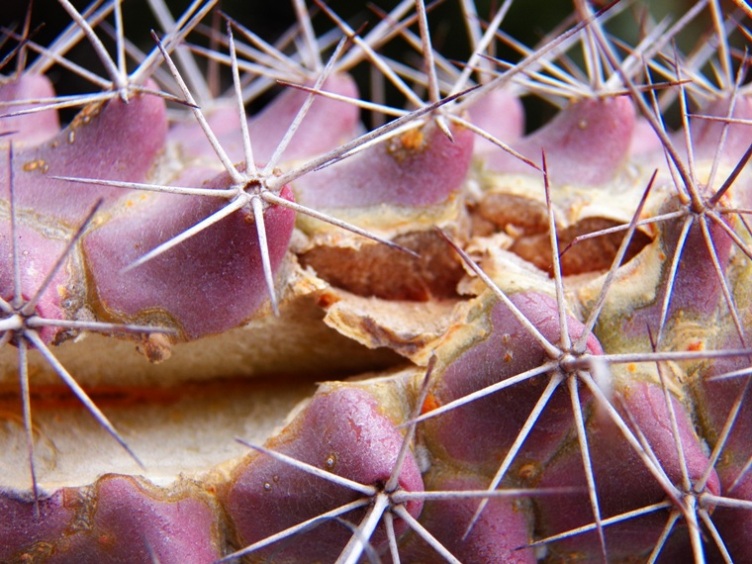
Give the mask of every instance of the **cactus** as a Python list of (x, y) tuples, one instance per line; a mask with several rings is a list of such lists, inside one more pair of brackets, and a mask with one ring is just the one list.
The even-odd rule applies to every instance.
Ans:
[[(418, 0), (350, 18), (321, 2), (292, 1), (296, 22), (281, 38), (262, 37), (240, 13), (221, 13), (210, 0), (171, 15), (162, 0), (97, 2), (86, 8), (56, 0), (68, 23), (52, 42), (39, 43), (36, 7), (4, 30), (0, 67), (0, 246), (0, 373), (3, 387), (0, 560), (53, 562), (410, 561), (488, 562), (581, 561), (748, 561), (752, 500), (749, 386), (752, 254), (746, 167), (752, 152), (752, 102), (746, 80), (749, 7), (703, 0), (660, 20), (647, 3), (575, 1), (571, 16), (532, 46), (506, 25), (526, 4), (521, 0), (490, 9), (466, 0), (435, 9)], [(126, 14), (148, 7), (156, 16), (151, 39), (131, 43)], [(441, 51), (439, 33), (447, 20), (453, 35), (468, 37), (463, 60)], [(58, 95), (57, 76), (83, 77), (93, 87)], [(84, 45), (98, 63), (76, 61), (76, 44)], [(556, 108), (551, 118), (536, 121), (544, 103)]]

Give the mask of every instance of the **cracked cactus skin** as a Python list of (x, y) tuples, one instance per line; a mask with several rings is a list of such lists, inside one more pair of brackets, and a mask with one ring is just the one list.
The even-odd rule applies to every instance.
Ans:
[[(247, 13), (221, 13), (210, 4), (168, 17), (157, 0), (106, 1), (86, 10), (65, 0), (54, 0), (70, 28), (46, 43), (35, 26), (45, 11), (32, 6), (26, 23), (4, 22), (0, 55), (0, 556), (2, 562), (642, 562), (745, 562), (752, 559), (752, 391), (752, 240), (748, 159), (752, 153), (752, 95), (746, 74), (751, 12), (745, 2), (691, 2), (670, 21), (656, 19), (653, 3), (572, 2), (572, 17), (533, 46), (508, 24), (530, 4), (517, 0), (499, 9), (467, 0), (429, 9), (419, 0), (369, 14), (337, 13), (328, 4), (293, 0), (295, 26), (271, 44)], [(130, 44), (129, 17), (157, 11), (152, 40)], [(465, 55), (440, 48), (442, 25), (456, 20)], [(60, 95), (67, 74), (93, 83), (84, 93)], [(77, 60), (76, 42), (98, 61)], [(541, 121), (537, 102), (556, 108)], [(622, 19), (637, 26), (623, 37)]]

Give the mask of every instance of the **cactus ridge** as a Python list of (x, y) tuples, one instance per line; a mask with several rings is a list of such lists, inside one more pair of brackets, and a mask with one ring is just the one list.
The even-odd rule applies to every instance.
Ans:
[[(454, 3), (471, 44), (461, 65), (435, 48), (440, 21), (423, 0), (406, 0), (361, 26), (320, 1), (292, 0), (297, 24), (273, 44), (210, 2), (196, 1), (175, 20), (161, 0), (147, 1), (160, 27), (147, 54), (126, 40), (124, 14), (138, 3), (111, 0), (80, 10), (69, 0), (56, 0), (70, 24), (48, 47), (35, 42), (30, 7), (24, 25), (6, 29), (0, 81), (0, 213), (6, 225), (0, 274), (0, 362), (9, 408), (1, 407), (7, 483), (0, 484), (0, 561), (302, 562), (747, 561), (752, 497), (749, 385), (752, 259), (748, 165), (752, 152), (752, 106), (747, 79), (748, 8), (699, 0), (674, 20), (656, 20), (646, 3), (574, 1), (572, 17), (531, 48), (504, 28), (522, 2), (509, 1), (487, 14), (471, 0)], [(57, 96), (50, 77), (63, 70), (92, 83), (95, 93)], [(526, 98), (554, 105), (556, 116), (528, 132)], [(73, 46), (84, 43), (105, 71), (101, 77), (74, 61)], [(637, 40), (619, 37), (619, 26), (635, 15)], [(353, 76), (364, 66), (370, 74), (371, 94)], [(230, 86), (223, 94), (212, 77), (221, 70)], [(58, 111), (73, 109), (77, 116), (63, 125)]]

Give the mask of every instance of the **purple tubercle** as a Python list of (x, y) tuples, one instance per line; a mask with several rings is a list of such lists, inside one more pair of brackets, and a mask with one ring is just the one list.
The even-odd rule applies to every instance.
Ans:
[[(509, 144), (515, 142), (524, 135), (525, 117), (523, 104), (518, 96), (508, 90), (497, 88), (484, 94), (467, 109), (472, 123), (481, 128), (499, 141)], [(475, 141), (474, 153), (485, 157), (500, 150), (498, 146), (489, 140), (478, 137)]]
[[(355, 105), (322, 96), (316, 96), (307, 113), (280, 158), (281, 163), (308, 158), (326, 152), (353, 138), (360, 132), (359, 109)], [(299, 110), (305, 104), (308, 92), (290, 87), (282, 92), (260, 112), (247, 121), (252, 145), (254, 160), (261, 163), (268, 162)], [(242, 160), (244, 155), (237, 104), (229, 103), (207, 111), (207, 122), (232, 161)], [(214, 150), (195, 121), (176, 124), (168, 133), (168, 142), (175, 142), (184, 156), (189, 159), (214, 155)], [(357, 99), (358, 93), (354, 80), (348, 74), (335, 74), (323, 82), (322, 90)]]
[[(637, 432), (646, 440), (662, 472), (680, 493), (684, 487), (677, 442), (680, 441), (689, 479), (694, 485), (701, 479), (709, 463), (686, 408), (672, 395), (670, 401), (677, 420), (678, 438), (673, 434), (670, 414), (663, 390), (659, 385), (633, 380), (614, 391), (619, 397), (620, 413), (631, 423), (632, 431)], [(589, 452), (593, 470), (601, 519), (613, 517), (666, 500), (669, 494), (627, 441), (612, 419), (599, 409), (587, 422)], [(588, 495), (583, 458), (576, 440), (563, 449), (542, 472), (539, 487), (567, 487), (582, 488), (582, 494), (565, 496), (547, 496), (537, 499), (540, 534), (545, 537), (594, 523), (592, 503)], [(618, 558), (641, 553), (647, 555), (657, 543), (667, 518), (667, 511), (648, 513), (608, 525), (604, 530), (609, 558)], [(576, 553), (597, 560), (602, 551), (596, 529), (591, 530), (558, 542), (552, 547), (557, 554)], [(711, 472), (703, 490), (716, 494), (721, 490), (717, 473)]]
[(470, 130), (459, 125), (450, 127), (453, 138), (449, 139), (433, 121), (421, 126), (416, 126), (362, 151), (351, 157), (326, 168), (303, 176), (292, 185), (299, 203), (318, 209), (364, 208), (382, 205), (417, 207), (436, 205), (446, 202), (459, 192), (469, 169), (475, 136)]
[[(464, 499), (431, 500), (427, 502), (421, 515), (421, 523), (451, 554), (462, 562), (481, 562), (491, 564), (534, 564), (536, 560), (534, 550), (526, 547), (532, 538), (533, 518), (530, 504), (523, 499), (501, 498), (491, 498), (467, 536), (463, 536), (478, 507), (479, 498), (469, 497)], [(482, 490), (488, 487), (487, 480), (470, 474), (453, 477), (442, 475), (430, 481), (430, 490), (450, 491)], [(425, 562), (438, 561), (439, 557), (434, 549), (416, 539), (405, 542), (401, 556), (404, 561)]]
[[(366, 486), (382, 487), (389, 479), (394, 469), (404, 436), (391, 420), (382, 413), (374, 397), (364, 390), (343, 386), (319, 392), (291, 424), (266, 447)], [(241, 545), (249, 545), (287, 528), (363, 497), (362, 493), (309, 474), (284, 462), (264, 454), (255, 454), (237, 469), (231, 485), (222, 497)], [(351, 529), (333, 519), (326, 519), (310, 529), (258, 553), (279, 561), (332, 561), (340, 553), (352, 534)], [(400, 488), (407, 491), (423, 491), (423, 483), (417, 463), (409, 453), (400, 470), (398, 482)], [(371, 543), (379, 552), (385, 548), (386, 534), (381, 525), (371, 539)], [(363, 517), (363, 510), (344, 514), (340, 517), (356, 526)], [(415, 518), (421, 512), (422, 502), (413, 500), (406, 503), (406, 508)], [(407, 526), (398, 518), (395, 523), (395, 531), (399, 536)]]
[[(97, 293), (97, 310), (101, 316), (121, 321), (139, 320), (146, 323), (154, 315), (160, 324), (169, 318), (186, 340), (236, 327), (249, 319), (268, 298), (253, 211), (244, 207), (143, 264), (123, 270), (149, 251), (214, 213), (225, 203), (221, 198), (183, 196), (170, 194), (137, 193), (121, 204), (129, 208), (128, 212), (115, 215), (107, 222), (87, 235), (83, 243), (87, 265)], [(287, 251), (295, 220), (295, 212), (281, 206), (268, 206), (264, 213), (265, 227), (272, 270), (277, 272)], [(223, 173), (209, 184), (219, 189), (229, 179)], [(292, 201), (290, 189), (282, 188), (281, 197)]]
[[(98, 199), (103, 198), (105, 208), (123, 196), (125, 190), (116, 187), (96, 186), (51, 178), (58, 176), (141, 182), (146, 180), (163, 148), (167, 129), (167, 120), (164, 99), (151, 95), (140, 94), (131, 97), (127, 104), (118, 98), (92, 103), (85, 107), (68, 126), (51, 139), (34, 147), (22, 148), (16, 152), (14, 160), (15, 188), (19, 207), (33, 209), (36, 214), (49, 216), (74, 227)], [(8, 165), (0, 165), (0, 183), (4, 199), (8, 199)]]
[[(540, 375), (452, 410), (425, 422), (427, 437), (452, 460), (494, 472), (517, 436), (548, 383), (551, 373), (543, 371)], [(431, 403), (437, 407), (540, 366), (552, 360), (539, 342), (523, 326), (504, 303), (497, 303), (490, 311), (491, 328), (487, 337), (453, 359), (442, 374), (438, 375), (430, 393)], [(573, 422), (569, 396), (561, 387), (553, 393), (547, 409), (540, 416), (520, 455), (521, 459), (546, 460), (570, 431)], [(561, 337), (556, 303), (552, 297), (535, 292), (513, 294), (510, 299), (550, 343), (558, 344)], [(576, 340), (582, 333), (583, 325), (569, 316), (567, 323), (571, 339)], [(588, 354), (603, 354), (600, 345), (591, 334), (587, 342)]]
[(53, 563), (78, 562), (109, 562), (116, 563), (145, 562), (178, 563), (193, 562), (200, 564), (207, 564), (216, 560), (221, 556), (219, 527), (215, 520), (215, 508), (205, 501), (191, 494), (178, 494), (161, 499), (159, 495), (151, 492), (133, 478), (113, 475), (100, 478), (95, 486), (95, 498), (88, 501), (89, 507), (85, 508), (89, 518), (84, 527), (74, 527), (62, 538), (48, 561)]
[(2, 103), (20, 102), (25, 100), (46, 99), (54, 98), (55, 94), (52, 84), (46, 76), (33, 74), (21, 74), (0, 79), (0, 132), (12, 132), (11, 138), (17, 146), (38, 144), (50, 139), (56, 135), (60, 129), (60, 124), (57, 112), (53, 110), (36, 111), (21, 115), (12, 116), (11, 114), (34, 109), (34, 104), (24, 104), (3, 106)]
[[(607, 98), (595, 98), (576, 101), (558, 113), (551, 122), (512, 145), (513, 149), (536, 163), (541, 163), (541, 152), (545, 152), (548, 174), (553, 185), (571, 184), (582, 186), (597, 186), (608, 182), (623, 168), (629, 155), (631, 140), (635, 125), (635, 110), (632, 102), (626, 95)], [(503, 173), (535, 173), (534, 169), (514, 156), (500, 149), (488, 158), (487, 165), (490, 170)]]

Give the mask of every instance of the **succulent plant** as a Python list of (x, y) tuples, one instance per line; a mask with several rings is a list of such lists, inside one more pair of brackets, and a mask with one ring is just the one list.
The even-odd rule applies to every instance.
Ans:
[[(51, 42), (39, 42), (38, 7), (29, 6), (26, 18), (4, 27), (0, 73), (0, 332), (0, 374), (3, 392), (0, 467), (0, 560), (4, 562), (320, 562), (747, 561), (752, 558), (752, 461), (751, 420), (752, 236), (748, 161), (752, 155), (752, 102), (747, 77), (750, 8), (744, 3), (698, 0), (659, 18), (654, 3), (575, 1), (571, 15), (532, 45), (506, 24), (531, 4), (509, 0), (496, 7), (466, 0), (437, 7), (413, 0), (346, 17), (323, 3), (293, 0), (294, 26), (271, 39), (244, 17), (199, 0), (171, 15), (163, 1), (98, 1), (87, 7), (56, 0), (69, 22)], [(124, 13), (154, 13), (152, 39), (135, 41)], [(461, 59), (441, 46), (447, 28), (466, 45)], [(69, 74), (92, 86), (62, 95), (56, 82)], [(78, 61), (74, 46), (83, 44), (98, 63)]]

